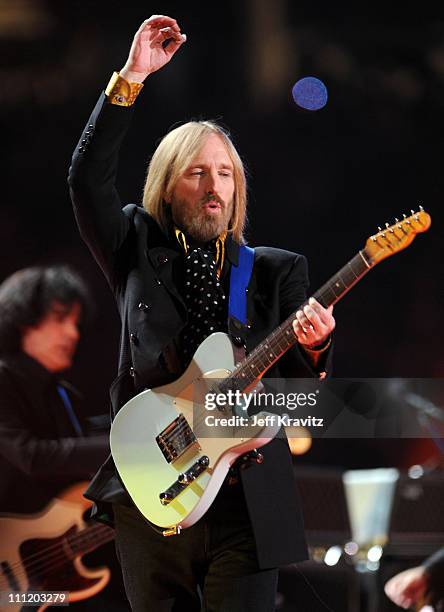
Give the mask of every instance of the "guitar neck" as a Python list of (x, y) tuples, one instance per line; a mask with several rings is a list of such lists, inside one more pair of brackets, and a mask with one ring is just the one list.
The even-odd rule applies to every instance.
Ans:
[(79, 532), (66, 535), (66, 542), (68, 545), (73, 559), (74, 557), (85, 554), (94, 550), (100, 546), (114, 539), (114, 529), (103, 524), (98, 523), (89, 526)]
[[(356, 255), (321, 287), (313, 296), (320, 304), (326, 308), (337, 303), (372, 267), (371, 263), (367, 259), (364, 251), (359, 251)], [(289, 319), (294, 320), (293, 314)]]
[[(297, 343), (293, 328), (293, 322), (297, 313), (293, 313), (245, 358), (236, 368), (231, 375), (220, 384), (220, 389), (225, 392), (233, 387), (242, 391), (246, 389), (256, 381), (288, 350)], [(360, 251), (312, 296), (323, 306), (327, 307), (335, 304), (372, 268), (373, 262), (366, 257), (365, 251)], [(308, 300), (298, 308), (302, 309), (308, 302)]]

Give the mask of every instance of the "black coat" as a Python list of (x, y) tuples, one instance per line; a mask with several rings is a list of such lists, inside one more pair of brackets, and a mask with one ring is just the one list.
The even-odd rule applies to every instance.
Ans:
[[(69, 180), (76, 218), (82, 235), (104, 273), (115, 295), (122, 323), (118, 376), (111, 387), (112, 411), (114, 415), (131, 396), (147, 387), (155, 387), (172, 379), (166, 366), (170, 349), (186, 322), (186, 308), (174, 282), (176, 266), (181, 255), (147, 212), (138, 206), (130, 205), (123, 208), (115, 187), (119, 148), (129, 125), (134, 107), (124, 108), (108, 104), (106, 97), (102, 94), (90, 118), (74, 153)], [(242, 482), (256, 540), (260, 567), (273, 567), (304, 559), (307, 554), (301, 515), (287, 439), (277, 438), (263, 448), (264, 462), (242, 471)], [(255, 262), (248, 290), (247, 311), (250, 328), (244, 330), (247, 352), (252, 349), (305, 301), (308, 282), (306, 261), (303, 256), (279, 249), (259, 247), (255, 249)], [(116, 473), (110, 457), (96, 477), (86, 495), (95, 501), (128, 503)], [(296, 345), (267, 374), (272, 377), (310, 377), (316, 375)], [(236, 265), (239, 246), (233, 241), (228, 239), (227, 254), (229, 265)]]
[(76, 408), (78, 394), (72, 387), (61, 382), (36, 361), (22, 352), (11, 355), (4, 355), (0, 361), (0, 512), (15, 513), (29, 513), (42, 510), (57, 493), (67, 486), (82, 480), (89, 480), (109, 453), (109, 444), (107, 434), (88, 437), (78, 437), (68, 416), (55, 385), (62, 383), (65, 387), (83, 430), (87, 433), (87, 425)]

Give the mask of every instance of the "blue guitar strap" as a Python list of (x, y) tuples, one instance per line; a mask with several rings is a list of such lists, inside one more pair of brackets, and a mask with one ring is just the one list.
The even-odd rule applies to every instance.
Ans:
[(247, 289), (251, 276), (254, 260), (254, 249), (245, 245), (240, 245), (239, 252), (238, 265), (231, 266), (230, 281), (230, 287), (228, 309), (228, 314), (229, 318), (235, 319), (243, 325), (247, 324)]
[(71, 423), (77, 435), (77, 436), (81, 437), (83, 434), (79, 421), (75, 413), (71, 402), (65, 388), (59, 384), (57, 386), (57, 391), (61, 398), (63, 402), (66, 412)]
[[(254, 262), (254, 249), (245, 245), (241, 245), (239, 251), (238, 266), (232, 266), (230, 276), (230, 290), (228, 308), (228, 325), (229, 331), (234, 331), (230, 324), (233, 323), (235, 328), (240, 331), (241, 328), (247, 325), (247, 288), (250, 280)], [(241, 333), (238, 338), (232, 336), (234, 356), (237, 364), (245, 357), (245, 347)], [(260, 463), (263, 461), (263, 456), (254, 449), (244, 456), (241, 461), (244, 467), (253, 462)], [(234, 465), (230, 469), (228, 475), (228, 481), (236, 482), (241, 478), (239, 473), (241, 466)]]

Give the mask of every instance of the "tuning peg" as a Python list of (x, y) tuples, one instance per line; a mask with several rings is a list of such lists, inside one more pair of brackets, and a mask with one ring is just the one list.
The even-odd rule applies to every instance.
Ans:
[(419, 208), (422, 213), (424, 210), (424, 208), (420, 205), (419, 204)]
[(411, 215), (414, 215), (415, 214), (414, 210), (411, 209), (410, 213), (411, 211)]
[(406, 214), (403, 214), (403, 219), (406, 219)]
[(389, 224), (387, 221), (385, 224), (386, 229), (387, 228), (389, 228)]
[(382, 230), (382, 229), (379, 225), (378, 227), (378, 231), (381, 232)]

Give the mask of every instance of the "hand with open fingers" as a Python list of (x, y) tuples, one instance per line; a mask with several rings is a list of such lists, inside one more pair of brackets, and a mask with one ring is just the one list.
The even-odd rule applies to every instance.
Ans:
[(335, 320), (333, 316), (333, 306), (325, 308), (318, 302), (314, 298), (310, 298), (308, 304), (296, 312), (296, 317), (293, 323), (293, 328), (299, 343), (308, 350), (315, 350), (323, 345), (330, 335), (335, 327)]
[(123, 69), (120, 72), (120, 76), (131, 82), (143, 82), (148, 75), (158, 70), (168, 63), (179, 48), (186, 40), (186, 35), (181, 33), (181, 30), (175, 19), (162, 15), (153, 15), (143, 22), (134, 37), (128, 58)]
[(397, 605), (405, 609), (409, 609), (417, 602), (424, 597), (427, 588), (428, 582), (426, 570), (424, 566), (418, 566), (404, 571), (394, 576), (385, 584), (384, 589), (387, 596)]

